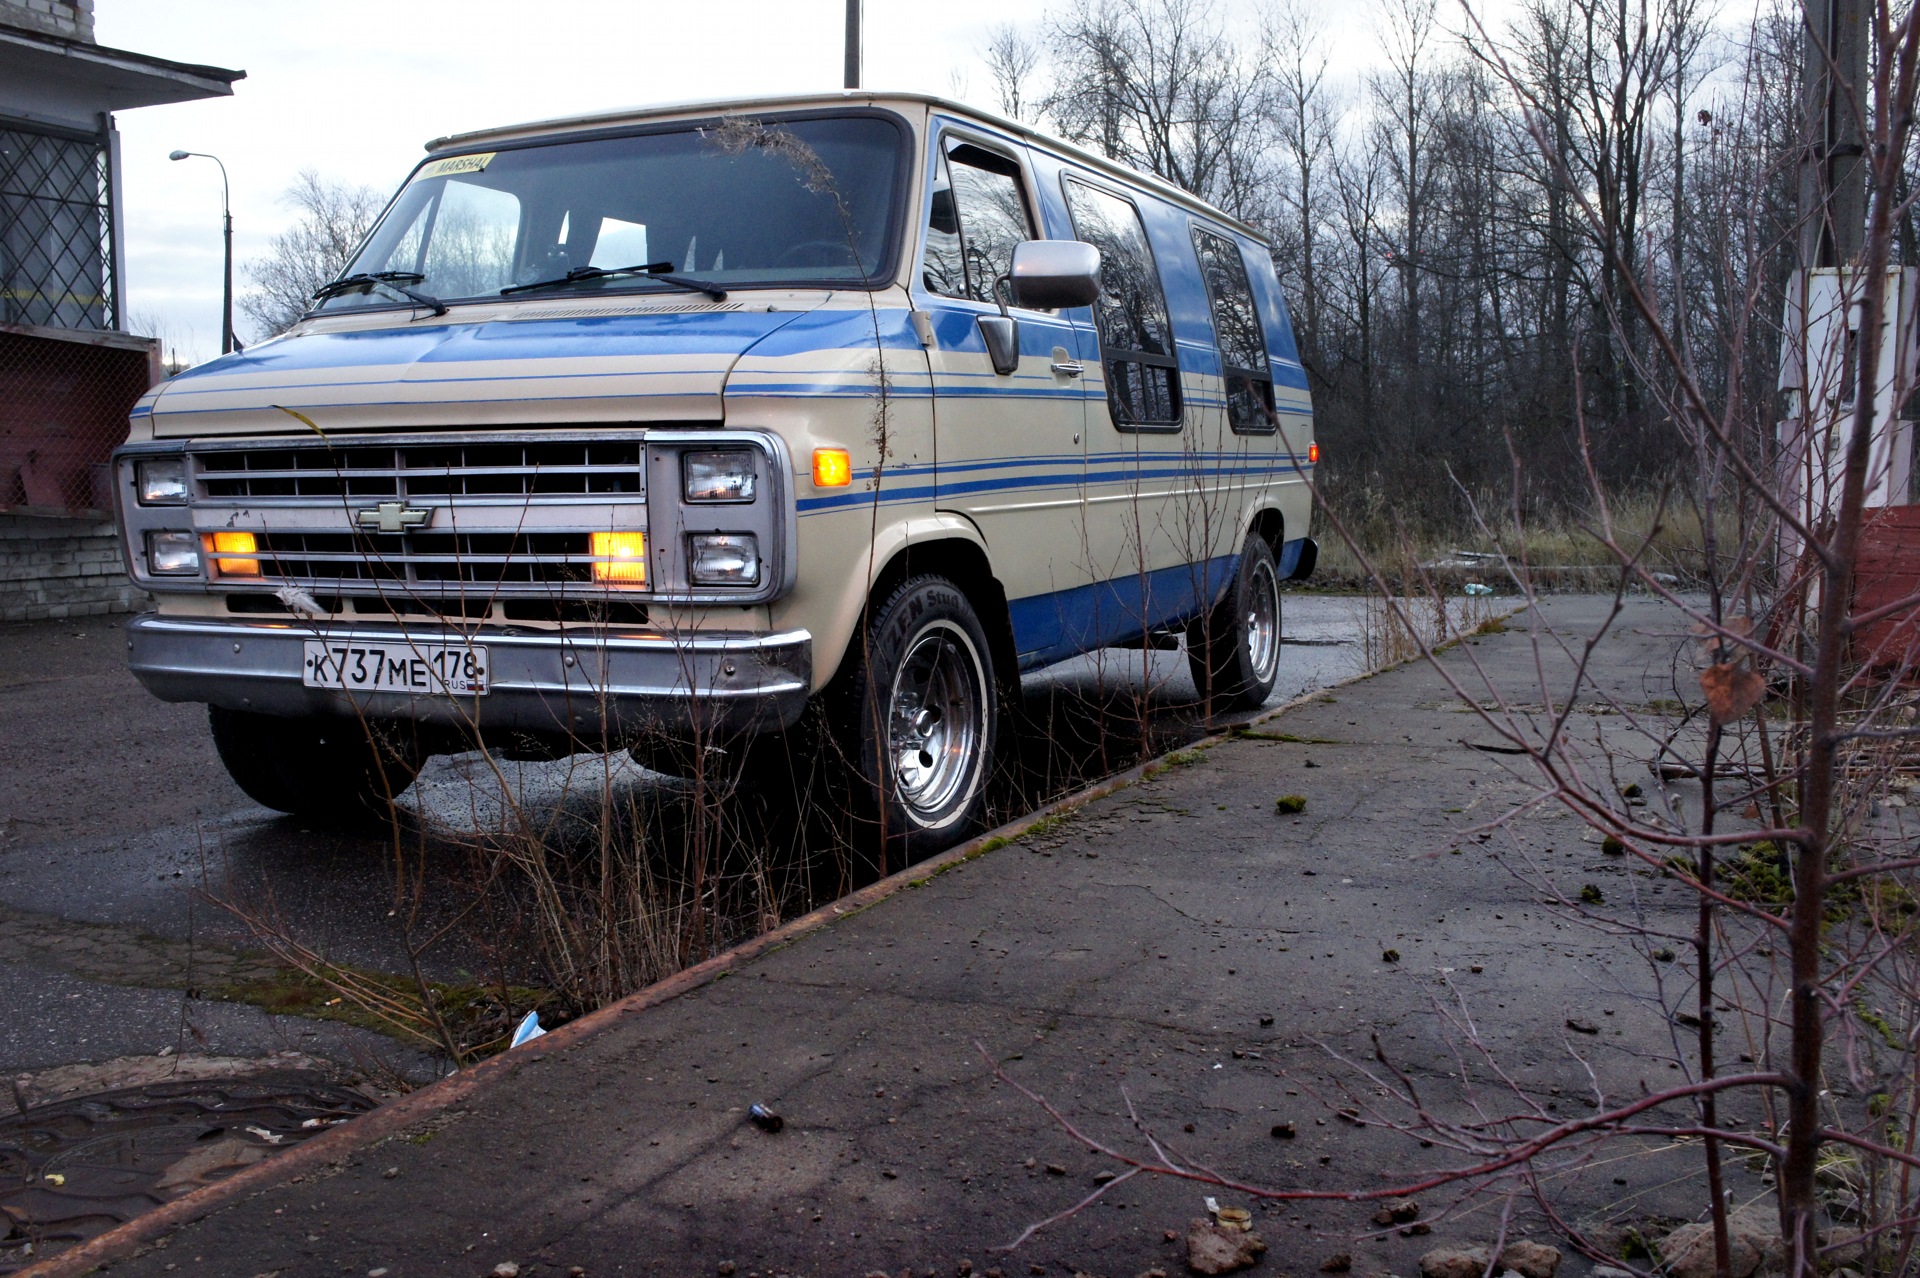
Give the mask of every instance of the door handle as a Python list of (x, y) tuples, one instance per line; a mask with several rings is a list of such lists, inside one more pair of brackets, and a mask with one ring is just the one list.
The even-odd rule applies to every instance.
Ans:
[(1050, 364), (1050, 370), (1054, 375), (1070, 378), (1076, 378), (1082, 376), (1084, 372), (1084, 367), (1081, 363), (1069, 360), (1056, 360)]

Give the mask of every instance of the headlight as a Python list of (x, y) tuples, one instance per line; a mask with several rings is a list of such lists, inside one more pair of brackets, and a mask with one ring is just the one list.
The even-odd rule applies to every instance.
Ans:
[(136, 463), (136, 484), (139, 503), (143, 505), (182, 505), (188, 501), (185, 459), (180, 457), (141, 460)]
[(198, 537), (191, 531), (157, 531), (147, 533), (147, 555), (149, 570), (156, 575), (196, 575), (200, 568), (200, 550)]
[(690, 576), (696, 585), (753, 586), (758, 584), (760, 577), (760, 560), (756, 537), (751, 534), (695, 534), (690, 537)]
[(683, 495), (688, 502), (715, 503), (744, 503), (754, 501), (757, 469), (754, 452), (733, 449), (722, 451), (689, 452), (683, 455)]

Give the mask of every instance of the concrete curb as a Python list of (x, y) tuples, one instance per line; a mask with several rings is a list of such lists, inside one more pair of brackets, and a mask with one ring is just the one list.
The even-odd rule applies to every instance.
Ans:
[(296, 1177), (319, 1171), (456, 1105), (515, 1074), (520, 1069), (606, 1031), (630, 1017), (706, 986), (743, 964), (927, 882), (971, 860), (1004, 847), (1040, 823), (1127, 788), (1167, 768), (1169, 755), (1226, 742), (1239, 730), (1275, 719), (1321, 695), (1391, 670), (1402, 663), (1354, 675), (1311, 690), (1104, 779), (811, 912), (554, 1030), (535, 1040), (442, 1079), (306, 1141), (281, 1154), (161, 1206), (80, 1245), (20, 1271), (22, 1278), (75, 1278), (133, 1254), (168, 1233), (210, 1215), (232, 1201)]

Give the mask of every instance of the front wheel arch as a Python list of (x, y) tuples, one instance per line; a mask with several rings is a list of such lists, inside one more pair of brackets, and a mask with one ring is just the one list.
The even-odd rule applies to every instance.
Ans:
[(948, 578), (967, 595), (985, 630), (998, 680), (1004, 689), (1017, 688), (1019, 669), (1007, 597), (1003, 585), (994, 574), (985, 549), (975, 541), (955, 536), (902, 545), (876, 574), (844, 661), (853, 657), (852, 645), (856, 645), (877, 601), (882, 600), (902, 582), (916, 575), (929, 574)]

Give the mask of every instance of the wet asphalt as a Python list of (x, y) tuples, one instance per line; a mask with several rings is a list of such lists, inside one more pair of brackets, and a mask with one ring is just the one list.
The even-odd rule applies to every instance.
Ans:
[[(208, 898), (270, 907), (289, 933), (328, 956), (384, 970), (406, 969), (405, 920), (424, 925), (403, 885), (396, 887), (394, 848), (376, 835), (320, 827), (261, 809), (233, 786), (214, 753), (201, 706), (163, 703), (147, 694), (125, 669), (121, 618), (96, 618), (0, 625), (0, 1075), (168, 1050), (246, 1057), (294, 1050), (337, 1062), (352, 1072), (391, 1066), (418, 1075), (432, 1064), (378, 1034), (208, 999), (142, 954), (141, 937), (256, 949), (251, 930)], [(503, 808), (502, 776), (515, 802), (549, 813), (604, 779), (639, 790), (661, 781), (623, 758), (584, 756), (561, 762), (490, 764), (473, 755), (433, 759), (409, 796), (441, 836), (484, 828)], [(1107, 650), (1029, 676), (1023, 691), (1034, 713), (1133, 714), (1143, 700), (1160, 744), (1200, 734), (1192, 688), (1181, 653)], [(1364, 664), (1363, 602), (1354, 598), (1290, 594), (1283, 617), (1288, 646), (1274, 702), (1357, 674)], [(437, 976), (459, 980), (483, 963), (485, 945), (436, 951)], [(11, 933), (51, 918), (76, 925), (64, 947), (29, 946)], [(457, 855), (431, 859), (430, 873), (452, 885), (462, 869)], [(1058, 760), (1060, 776), (1086, 775), (1086, 762)], [(111, 945), (111, 960), (100, 956), (102, 938), (137, 943)]]

